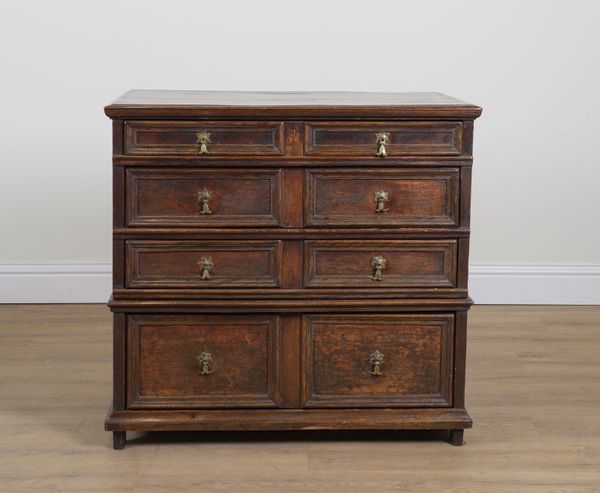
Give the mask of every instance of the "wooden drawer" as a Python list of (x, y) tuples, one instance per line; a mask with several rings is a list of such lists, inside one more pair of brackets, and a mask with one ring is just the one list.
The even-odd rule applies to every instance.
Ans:
[(126, 242), (126, 288), (252, 288), (279, 287), (282, 272), (281, 265), (281, 241), (268, 240), (246, 241), (217, 241), (171, 240), (160, 241), (146, 240), (131, 240)]
[(419, 226), (423, 227), (436, 226), (454, 226), (458, 225), (459, 173), (458, 168), (428, 168), (426, 169), (403, 169), (383, 170), (379, 169), (337, 170), (331, 169), (306, 171), (305, 204), (305, 224), (311, 226)]
[[(125, 125), (124, 154), (135, 156), (164, 155), (209, 157), (238, 156), (263, 156), (282, 155), (282, 122), (268, 122), (248, 121), (238, 122), (216, 121), (127, 121)], [(202, 149), (202, 139), (206, 147)]]
[(453, 239), (447, 240), (391, 240), (385, 241), (363, 240), (318, 240), (305, 242), (304, 286), (310, 288), (342, 288), (346, 287), (367, 288), (432, 287), (447, 288), (456, 286), (457, 252), (457, 242)]
[(384, 152), (387, 157), (432, 155), (433, 156), (454, 156), (461, 155), (463, 151), (463, 122), (421, 121), (406, 122), (388, 122), (374, 123), (352, 122), (310, 122), (305, 124), (305, 154), (319, 156), (378, 157), (383, 157), (380, 145), (383, 143)]
[(279, 320), (277, 316), (257, 315), (231, 316), (206, 315), (178, 316), (146, 315), (129, 315), (128, 320), (128, 365), (127, 407), (131, 409), (174, 408), (194, 409), (199, 408), (276, 407), (278, 403), (279, 353)]
[(127, 204), (126, 215), (127, 226), (215, 227), (222, 226), (275, 226), (279, 224), (281, 178), (279, 170), (255, 170), (165, 169), (144, 168), (140, 169), (128, 169), (126, 173)]
[(303, 407), (443, 407), (452, 405), (454, 316), (450, 314), (410, 314), (404, 315), (313, 315), (305, 316), (303, 326)]

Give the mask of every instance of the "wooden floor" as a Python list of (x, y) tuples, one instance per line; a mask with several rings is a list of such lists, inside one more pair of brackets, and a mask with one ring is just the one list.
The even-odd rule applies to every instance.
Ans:
[(465, 433), (466, 446), (455, 448), (427, 433), (303, 433), (158, 433), (134, 436), (124, 451), (111, 450), (111, 434), (103, 432), (103, 422), (111, 394), (111, 317), (106, 307), (99, 305), (0, 306), (0, 493), (9, 492), (251, 492), (437, 492), (541, 493), (600, 492), (600, 307), (474, 307), (470, 314), (467, 405), (476, 425)]

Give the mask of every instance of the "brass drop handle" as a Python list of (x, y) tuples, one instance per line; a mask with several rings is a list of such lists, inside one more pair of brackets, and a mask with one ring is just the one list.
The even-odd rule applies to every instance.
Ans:
[(213, 361), (211, 353), (206, 351), (197, 356), (200, 367), (200, 375), (208, 375), (213, 373), (215, 371), (211, 367)]
[(214, 212), (210, 209), (209, 203), (213, 197), (212, 193), (205, 188), (198, 192), (198, 200), (202, 206), (200, 213), (204, 215), (209, 215)]
[(201, 131), (196, 134), (197, 138), (197, 143), (199, 146), (198, 153), (202, 155), (203, 154), (207, 154), (208, 152), (208, 145), (211, 141), (210, 137), (211, 135), (210, 133), (205, 131)]
[(389, 201), (389, 197), (388, 193), (381, 189), (374, 193), (375, 200), (376, 204), (375, 213), (384, 213), (389, 211), (389, 209), (385, 208), (385, 204)]
[(382, 281), (384, 278), (381, 272), (386, 269), (388, 260), (381, 255), (372, 258), (371, 262), (371, 266), (374, 271), (371, 279), (375, 281)]
[(369, 355), (370, 368), (369, 373), (373, 376), (382, 376), (383, 374), (381, 368), (384, 361), (384, 354), (376, 350)]
[(204, 280), (209, 280), (211, 279), (210, 272), (213, 268), (214, 266), (214, 262), (213, 262), (211, 257), (201, 257), (200, 261), (198, 263), (202, 273), (201, 279)]
[(383, 132), (379, 133), (376, 133), (377, 151), (376, 156), (378, 157), (385, 158), (387, 155), (386, 147), (385, 146), (390, 144), (390, 134), (387, 132)]

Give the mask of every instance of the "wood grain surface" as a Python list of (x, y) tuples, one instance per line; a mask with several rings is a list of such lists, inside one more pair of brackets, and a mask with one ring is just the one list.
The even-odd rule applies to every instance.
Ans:
[[(115, 314), (113, 376), (116, 395), (104, 425), (119, 450), (126, 444), (126, 432), (155, 430), (446, 429), (453, 445), (463, 444), (463, 429), (473, 425), (464, 405), (466, 311), (471, 304), (467, 290), (470, 175), (462, 169), (472, 165), (473, 122), (482, 108), (436, 93), (244, 93), (189, 91), (171, 92), (133, 91), (105, 109), (113, 120), (114, 216), (113, 294), (109, 306)], [(377, 363), (375, 380), (355, 366), (358, 360), (382, 359), (377, 347), (388, 352), (383, 376)], [(263, 314), (278, 321), (277, 330), (256, 323)], [(306, 315), (332, 318), (307, 326)], [(346, 331), (338, 321), (362, 320)], [(241, 325), (230, 326), (237, 317), (249, 322), (246, 332)], [(217, 314), (223, 319), (218, 325), (205, 318)], [(347, 236), (342, 228), (363, 234), (357, 237)], [(207, 368), (214, 363), (219, 372), (213, 375)], [(424, 236), (403, 232), (421, 230)], [(446, 229), (450, 234), (430, 237)], [(316, 298), (313, 289), (326, 292)]]
[[(271, 287), (278, 287), (280, 283), (282, 256), (282, 241), (196, 241), (192, 240), (178, 241), (131, 240), (126, 242), (126, 287), (164, 288), (168, 287), (193, 288), (246, 287), (250, 288)], [(212, 264), (207, 279), (203, 279), (202, 259), (211, 259)]]
[(207, 154), (216, 155), (248, 155), (253, 156), (282, 154), (282, 122), (225, 122), (203, 121), (192, 122), (164, 121), (155, 122), (149, 121), (128, 121), (125, 126), (125, 153), (129, 155), (198, 155), (197, 133), (202, 132), (209, 132), (209, 140), (207, 146)]
[[(200, 315), (184, 317), (146, 316), (128, 316), (128, 409), (168, 409), (274, 407), (278, 404), (279, 352), (279, 325), (277, 316), (238, 316)], [(198, 358), (203, 352), (212, 355), (203, 375)]]
[[(452, 367), (454, 316), (447, 314), (426, 315), (415, 314), (409, 315), (325, 315), (304, 317), (304, 341), (303, 390), (305, 407), (395, 407), (452, 406), (450, 395), (453, 378)], [(380, 375), (373, 375), (370, 357), (375, 350), (384, 355), (380, 367)]]
[(375, 135), (379, 132), (387, 132), (389, 142), (386, 146), (387, 156), (402, 155), (416, 155), (420, 154), (433, 155), (461, 155), (462, 148), (463, 122), (435, 122), (371, 123), (367, 124), (360, 122), (323, 122), (319, 123), (306, 123), (304, 131), (305, 139), (305, 154), (325, 156), (329, 155), (340, 156), (356, 155), (366, 157), (373, 157), (376, 153), (377, 148)]
[[(459, 190), (458, 169), (447, 170), (432, 168), (425, 170), (404, 169), (384, 170), (353, 169), (306, 170), (304, 207), (307, 226), (415, 226), (419, 227), (436, 226), (457, 226), (458, 214)], [(387, 211), (383, 213), (376, 213), (375, 191), (384, 190), (388, 195), (388, 201), (385, 205)]]
[[(426, 240), (422, 241), (402, 240), (382, 241), (364, 240), (360, 241), (350, 240), (317, 240), (305, 242), (304, 260), (305, 264), (305, 287), (320, 287), (343, 288), (355, 287), (364, 289), (402, 287), (455, 287), (456, 269), (456, 240)], [(381, 256), (387, 261), (380, 280), (374, 280), (372, 261), (375, 256)]]
[(326, 91), (316, 92), (272, 92), (169, 90), (133, 90), (126, 93), (111, 104), (105, 107), (105, 113), (113, 119), (125, 115), (131, 118), (154, 118), (235, 117), (276, 118), (284, 115), (298, 118), (328, 116), (353, 116), (359, 113), (362, 118), (411, 117), (418, 115), (438, 118), (451, 117), (477, 118), (483, 109), (475, 105), (439, 93), (425, 92), (399, 93), (343, 92)]
[[(281, 194), (279, 170), (257, 170), (247, 171), (232, 169), (211, 170), (203, 169), (147, 169), (127, 170), (125, 179), (127, 192), (125, 213), (127, 226), (159, 226), (176, 227), (189, 226), (202, 228), (219, 226), (240, 227), (277, 225), (279, 221), (280, 198)], [(210, 214), (201, 214), (202, 207), (199, 201), (199, 193), (207, 191), (211, 194), (208, 203)]]
[(128, 433), (127, 449), (119, 453), (112, 450), (112, 436), (102, 430), (107, 404), (111, 399), (112, 318), (104, 305), (0, 306), (0, 490), (4, 493), (39, 492), (148, 492), (197, 491), (266, 493), (279, 491), (343, 493), (385, 492), (598, 493), (600, 481), (600, 307), (510, 307), (475, 306), (470, 311), (467, 383), (467, 405), (476, 425), (464, 435), (468, 446), (455, 448), (439, 440), (441, 431), (398, 432), (384, 431), (336, 432), (184, 432)]

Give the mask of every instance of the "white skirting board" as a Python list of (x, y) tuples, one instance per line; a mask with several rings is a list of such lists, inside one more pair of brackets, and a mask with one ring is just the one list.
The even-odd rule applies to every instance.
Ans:
[[(512, 265), (490, 264), (472, 264), (470, 268), (470, 294), (477, 304), (563, 304), (600, 305), (600, 264), (530, 264)], [(0, 264), (0, 303), (107, 303), (111, 289), (111, 264), (107, 262), (71, 262), (67, 263), (8, 263)]]
[(470, 264), (469, 289), (471, 296), (477, 304), (536, 304), (559, 305), (600, 305), (600, 264), (528, 264), (514, 265), (492, 264)]
[(106, 303), (110, 296), (112, 285), (112, 264), (108, 262), (65, 262), (63, 263), (12, 263), (0, 264), (0, 303)]

